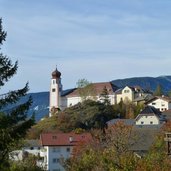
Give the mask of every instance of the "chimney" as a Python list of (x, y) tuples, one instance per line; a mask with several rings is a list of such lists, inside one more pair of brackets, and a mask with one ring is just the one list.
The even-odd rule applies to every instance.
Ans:
[(70, 135), (69, 140), (70, 143), (73, 142), (73, 137), (71, 136)]

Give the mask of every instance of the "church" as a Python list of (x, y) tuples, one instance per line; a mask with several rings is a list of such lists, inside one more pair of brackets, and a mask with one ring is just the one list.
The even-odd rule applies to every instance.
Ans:
[[(77, 88), (73, 88), (68, 90), (63, 90), (63, 87), (61, 81), (61, 73), (56, 67), (55, 71), (53, 71), (51, 75), (50, 92), (50, 102), (49, 106), (50, 112), (49, 116), (51, 116), (52, 111), (63, 110), (68, 107), (72, 106), (78, 103), (82, 100), (80, 96), (79, 92)], [(116, 99), (115, 92), (118, 88), (118, 87), (114, 85), (110, 82), (104, 82), (100, 83), (94, 83), (92, 84), (96, 95), (95, 94), (96, 98), (94, 99), (100, 100), (100, 96), (105, 86), (108, 92), (109, 98), (111, 104), (115, 104)]]

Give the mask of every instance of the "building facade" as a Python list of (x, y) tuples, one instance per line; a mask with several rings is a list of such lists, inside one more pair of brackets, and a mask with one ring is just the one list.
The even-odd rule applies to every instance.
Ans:
[(135, 119), (135, 124), (138, 125), (159, 125), (163, 122), (165, 121), (163, 117), (163, 116), (159, 110), (151, 106), (146, 106)]
[(42, 133), (40, 137), (40, 141), (43, 148), (41, 151), (40, 156), (43, 157), (43, 165), (45, 166), (45, 170), (52, 171), (63, 171), (65, 170), (64, 165), (65, 160), (73, 156), (74, 154), (74, 149), (79, 148), (81, 148), (81, 146), (85, 146), (91, 142), (92, 140), (92, 138), (91, 134), (87, 133), (78, 134), (72, 133)]

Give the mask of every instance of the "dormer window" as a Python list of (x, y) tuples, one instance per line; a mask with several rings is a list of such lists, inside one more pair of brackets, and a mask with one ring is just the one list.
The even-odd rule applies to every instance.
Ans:
[(52, 136), (52, 139), (57, 139), (57, 136)]

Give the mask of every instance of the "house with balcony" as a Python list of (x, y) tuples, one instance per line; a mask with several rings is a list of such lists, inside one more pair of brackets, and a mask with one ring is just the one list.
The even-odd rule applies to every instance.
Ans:
[(84, 146), (90, 143), (92, 139), (92, 138), (91, 134), (87, 133), (78, 134), (72, 133), (42, 133), (40, 136), (40, 140), (41, 144), (43, 147), (41, 150), (40, 155), (43, 159), (44, 167), (45, 165), (45, 170), (52, 171), (63, 171), (65, 170), (64, 165), (64, 161), (69, 158), (72, 157), (74, 150), (74, 149), (80, 147), (81, 145), (85, 145)]

